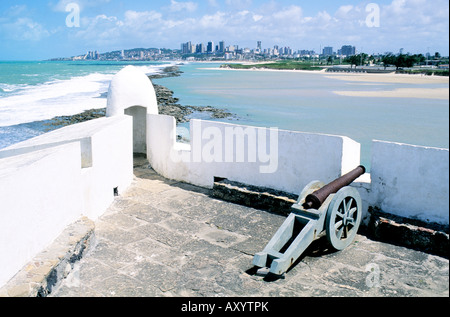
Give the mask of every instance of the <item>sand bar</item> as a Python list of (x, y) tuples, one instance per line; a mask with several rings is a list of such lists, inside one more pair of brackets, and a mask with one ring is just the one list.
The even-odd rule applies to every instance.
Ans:
[(333, 92), (341, 96), (360, 97), (369, 97), (392, 98), (419, 98), (430, 99), (449, 100), (449, 89), (447, 88), (425, 89), (427, 88), (400, 88), (395, 90), (375, 91), (335, 91)]
[(375, 86), (385, 84), (412, 84), (411, 88), (400, 88), (392, 90), (344, 91), (334, 91), (337, 95), (355, 97), (373, 97), (396, 98), (419, 98), (430, 99), (449, 100), (449, 88), (431, 88), (415, 87), (412, 85), (422, 85), (449, 84), (449, 77), (445, 76), (428, 76), (419, 74), (415, 75), (390, 73), (386, 74), (348, 73), (328, 73), (325, 68), (321, 71), (301, 70), (282, 70), (259, 68), (255, 68), (248, 69), (216, 68), (205, 68), (212, 70), (244, 71), (263, 72), (290, 72), (314, 74), (320, 75), (330, 79), (342, 80), (358, 86), (364, 85), (369, 86)]
[[(374, 73), (370, 74), (366, 73), (344, 73), (346, 74), (327, 72), (325, 68), (319, 71), (307, 70), (272, 69), (262, 68), (238, 69), (214, 67), (204, 68), (204, 69), (213, 70), (243, 71), (270, 72), (288, 72), (305, 73), (323, 75), (327, 78), (355, 82), (382, 83), (419, 84), (449, 84), (449, 77), (445, 76), (429, 76), (418, 74), (408, 75), (410, 74), (397, 74), (393, 73), (381, 74)], [(242, 62), (242, 64), (249, 65), (265, 64), (269, 63)], [(226, 61), (220, 64), (227, 64)]]
[(387, 74), (383, 74), (349, 73), (344, 75), (340, 73), (326, 73), (327, 78), (356, 82), (384, 83), (412, 84), (449, 84), (449, 77), (445, 76), (431, 76), (419, 75), (397, 74), (393, 73)]
[[(364, 83), (368, 85), (387, 84), (399, 84), (422, 85), (449, 84), (449, 77), (443, 76), (427, 76), (421, 75), (393, 74), (358, 74), (327, 74), (326, 77), (328, 78), (347, 81), (360, 85)], [(400, 88), (392, 90), (362, 91), (334, 91), (334, 93), (344, 96), (361, 97), (373, 97), (396, 98), (421, 98), (430, 99), (449, 100), (449, 88), (435, 88), (413, 87), (409, 88)]]

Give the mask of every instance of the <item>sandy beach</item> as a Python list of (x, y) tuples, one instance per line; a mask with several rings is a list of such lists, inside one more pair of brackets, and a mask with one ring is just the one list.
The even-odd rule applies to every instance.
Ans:
[(340, 80), (356, 82), (381, 83), (390, 83), (413, 84), (449, 84), (449, 77), (443, 76), (431, 76), (419, 75), (397, 74), (393, 73), (385, 74), (378, 74), (356, 73), (348, 73), (344, 74), (340, 73), (326, 73), (326, 77)]
[[(364, 97), (397, 98), (419, 98), (432, 99), (449, 100), (449, 90), (448, 86), (450, 77), (440, 76), (409, 75), (399, 74), (348, 74), (344, 75), (340, 74), (327, 74), (326, 78), (331, 78), (360, 84), (373, 85), (390, 83), (405, 84), (411, 85), (411, 88), (400, 88), (392, 90), (364, 91), (335, 91), (333, 92), (341, 96)], [(434, 88), (414, 87), (412, 85), (428, 85), (443, 84), (447, 84), (447, 88)]]
[[(393, 73), (385, 74), (349, 73), (328, 73), (325, 69), (321, 71), (299, 70), (282, 70), (254, 68), (250, 69), (213, 68), (212, 68), (209, 69), (232, 71), (272, 72), (287, 72), (304, 73), (320, 75), (332, 79), (347, 81), (352, 84), (357, 85), (373, 86), (392, 83), (401, 84), (406, 84), (411, 85), (411, 88), (402, 88), (391, 90), (379, 90), (375, 91), (371, 90), (363, 91), (334, 91), (337, 95), (355, 97), (369, 97), (392, 98), (421, 98), (430, 99), (449, 100), (449, 88), (424, 88), (422, 85), (449, 84), (449, 77), (443, 76), (431, 76), (419, 75), (397, 74)], [(423, 87), (414, 87), (414, 85), (420, 85)]]
[(334, 91), (337, 95), (355, 97), (364, 97), (397, 98), (417, 98), (432, 99), (449, 100), (449, 88), (437, 88), (433, 89), (419, 88), (404, 88), (402, 89), (397, 89), (389, 91), (388, 90), (384, 91)]

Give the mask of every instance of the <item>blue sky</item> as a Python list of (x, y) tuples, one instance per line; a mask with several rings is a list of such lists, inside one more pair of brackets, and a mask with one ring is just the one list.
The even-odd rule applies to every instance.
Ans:
[[(439, 51), (443, 55), (449, 55), (449, 0), (310, 0), (306, 1), (290, 0), (127, 0), (0, 0), (0, 60), (33, 60), (80, 55), (90, 50), (107, 51), (140, 47), (179, 48), (182, 42), (203, 43), (225, 41), (227, 45), (235, 44), (241, 47), (255, 48), (258, 40), (262, 41), (263, 48), (278, 46), (289, 46), (295, 50), (304, 49), (319, 51), (321, 47), (332, 46), (336, 49), (348, 44), (356, 46), (358, 51), (370, 53), (398, 52), (402, 47), (405, 52), (422, 53)], [(66, 19), (71, 14), (69, 21), (76, 22), (74, 16), (79, 16), (79, 27), (67, 25)], [(80, 11), (66, 11), (69, 4), (75, 4)], [(379, 16), (373, 9), (373, 3), (379, 10)]]

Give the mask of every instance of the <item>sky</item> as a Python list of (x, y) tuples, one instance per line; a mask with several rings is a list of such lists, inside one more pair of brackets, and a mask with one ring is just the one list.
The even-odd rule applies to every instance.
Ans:
[(449, 0), (443, 0), (269, 0), (59, 0), (0, 0), (0, 60), (38, 60), (79, 55), (96, 50), (101, 53), (116, 50), (138, 48), (161, 48), (180, 49), (181, 43), (190, 41), (194, 44), (225, 41), (225, 45), (238, 45), (243, 48), (256, 48), (257, 41), (261, 41), (263, 48), (277, 46), (299, 49), (320, 51), (324, 46), (331, 46), (336, 50), (344, 45), (354, 45), (358, 52), (372, 53), (399, 52), (402, 48), (404, 53), (439, 53), (445, 56), (449, 56)]

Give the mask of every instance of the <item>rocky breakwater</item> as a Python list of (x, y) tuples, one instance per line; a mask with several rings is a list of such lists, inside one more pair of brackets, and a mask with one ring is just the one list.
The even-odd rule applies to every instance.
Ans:
[(160, 114), (172, 116), (176, 118), (177, 123), (181, 123), (188, 122), (190, 119), (195, 117), (195, 113), (199, 113), (208, 114), (210, 118), (215, 119), (231, 118), (236, 116), (223, 109), (220, 109), (209, 106), (194, 106), (188, 105), (184, 106), (179, 104), (179, 99), (173, 96), (174, 92), (163, 86), (154, 84), (155, 90), (157, 96), (159, 112)]
[[(159, 113), (163, 115), (169, 115), (175, 117), (177, 124), (187, 122), (191, 119), (197, 117), (214, 119), (235, 118), (235, 115), (231, 114), (227, 110), (215, 108), (210, 106), (202, 106), (182, 105), (178, 103), (179, 99), (174, 97), (174, 92), (164, 86), (153, 83), (155, 90), (158, 102)], [(90, 109), (75, 115), (61, 116), (55, 117), (43, 124), (46, 126), (46, 131), (50, 131), (56, 129), (66, 126), (94, 119), (104, 117), (106, 114), (106, 108), (102, 108), (100, 109)], [(156, 79), (171, 77), (179, 77), (183, 72), (176, 66), (171, 66), (163, 69), (161, 73), (150, 75), (149, 78), (152, 82)], [(101, 95), (106, 97), (106, 94)]]

